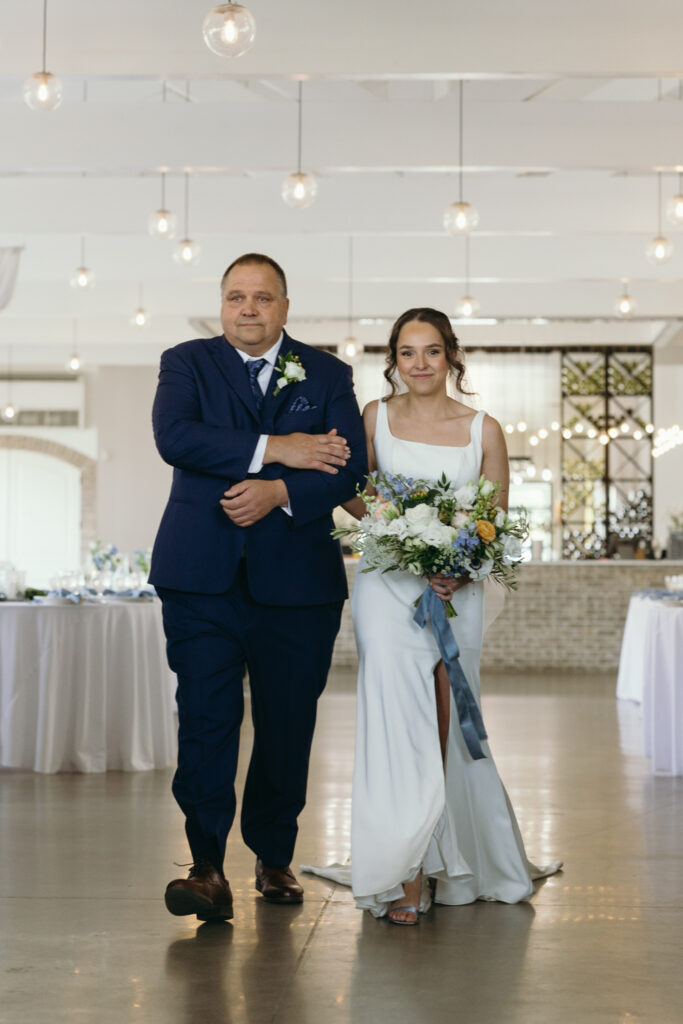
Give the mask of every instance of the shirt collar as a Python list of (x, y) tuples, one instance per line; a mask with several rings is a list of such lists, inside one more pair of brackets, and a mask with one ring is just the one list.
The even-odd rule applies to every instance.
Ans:
[(254, 357), (240, 349), (236, 348), (236, 351), (244, 363), (255, 358), (263, 358), (272, 366), (274, 366), (276, 362), (279, 350), (281, 346), (284, 336), (284, 332), (280, 332), (282, 333), (274, 345), (270, 349), (263, 353), (258, 357)]

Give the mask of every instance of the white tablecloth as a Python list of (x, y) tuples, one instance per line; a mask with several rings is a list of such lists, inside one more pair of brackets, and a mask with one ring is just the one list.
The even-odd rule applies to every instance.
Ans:
[(651, 757), (654, 771), (671, 775), (683, 775), (683, 606), (673, 607), (658, 601), (651, 601), (652, 608), (648, 611), (645, 644), (645, 685), (643, 691), (643, 714), (644, 748), (646, 756)]
[(643, 595), (636, 593), (630, 599), (623, 635), (617, 684), (617, 698), (642, 702), (645, 675), (644, 670), (645, 647), (648, 614), (657, 603)]
[(174, 696), (175, 680), (166, 663), (160, 601), (116, 602), (62, 606), (10, 603), (0, 603), (0, 766), (46, 772), (69, 771), (143, 770), (173, 766), (177, 749)]

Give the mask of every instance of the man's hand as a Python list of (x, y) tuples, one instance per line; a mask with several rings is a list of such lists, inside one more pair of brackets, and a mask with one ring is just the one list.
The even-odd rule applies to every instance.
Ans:
[(286, 435), (269, 435), (264, 456), (264, 464), (277, 462), (290, 468), (319, 470), (336, 475), (339, 466), (344, 467), (351, 454), (345, 438), (338, 436), (338, 429), (334, 428), (326, 434), (310, 434), (299, 432)]
[(227, 516), (237, 525), (241, 527), (247, 527), (263, 518), (274, 508), (285, 506), (290, 502), (286, 486), (283, 480), (271, 480), (247, 479), (235, 485), (225, 492), (223, 498), (220, 503)]

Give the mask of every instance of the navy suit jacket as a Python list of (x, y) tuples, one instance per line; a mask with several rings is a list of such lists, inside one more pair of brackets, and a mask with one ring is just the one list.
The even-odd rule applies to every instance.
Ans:
[[(357, 484), (363, 484), (367, 471), (366, 445), (349, 366), (332, 355), (293, 340), (285, 333), (278, 356), (298, 355), (306, 373), (306, 380), (289, 383), (274, 397), (279, 372), (275, 366), (260, 415), (257, 411), (242, 358), (224, 336), (188, 341), (163, 352), (153, 412), (154, 437), (162, 458), (174, 468), (172, 487), (153, 550), (150, 580), (156, 586), (182, 591), (208, 594), (226, 591), (233, 583), (242, 552), (246, 552), (249, 589), (255, 600), (265, 604), (294, 606), (341, 601), (348, 595), (340, 545), (331, 538), (333, 508), (354, 496)], [(248, 470), (260, 434), (325, 433), (335, 426), (348, 442), (352, 457), (337, 474), (289, 468), (277, 463), (266, 464), (256, 478), (286, 480), (293, 516), (277, 508), (248, 528), (236, 526), (218, 504), (227, 488), (248, 477)]]

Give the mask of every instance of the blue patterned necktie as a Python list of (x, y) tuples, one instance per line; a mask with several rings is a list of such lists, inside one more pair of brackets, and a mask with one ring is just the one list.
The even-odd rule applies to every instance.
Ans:
[(252, 392), (257, 410), (260, 414), (262, 410), (264, 402), (264, 395), (258, 381), (258, 377), (262, 369), (268, 361), (262, 357), (257, 359), (251, 359), (247, 360), (246, 364), (249, 380), (250, 388)]

